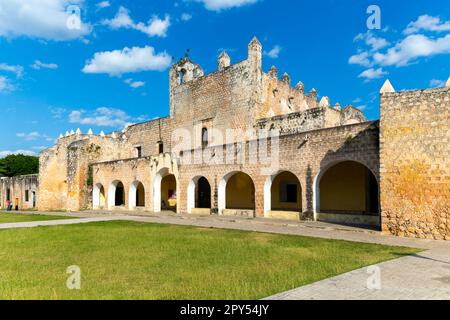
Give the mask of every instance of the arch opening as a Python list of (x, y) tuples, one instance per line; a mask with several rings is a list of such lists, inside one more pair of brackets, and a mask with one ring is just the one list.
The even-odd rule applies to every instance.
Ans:
[(188, 189), (188, 204), (187, 206), (189, 214), (211, 214), (211, 187), (209, 182), (206, 178), (201, 176), (193, 178), (189, 184)]
[(288, 171), (281, 171), (267, 178), (264, 188), (264, 209), (265, 217), (271, 218), (292, 219), (298, 220), (302, 211), (302, 190), (300, 182), (296, 175)]
[(252, 179), (248, 174), (239, 171), (227, 174), (219, 183), (219, 214), (226, 215), (233, 215), (250, 216), (254, 217), (255, 213), (255, 186)]
[(334, 164), (323, 170), (318, 176), (316, 181), (315, 212), (317, 220), (327, 221), (348, 224), (366, 225), (380, 227), (380, 221), (379, 188), (378, 182), (374, 174), (363, 164), (353, 161), (343, 161)]
[(129, 208), (132, 210), (138, 208), (144, 208), (145, 206), (145, 189), (143, 184), (140, 181), (136, 181), (131, 184), (130, 188), (129, 197)]
[(93, 209), (104, 209), (106, 205), (106, 201), (105, 190), (104, 186), (100, 183), (99, 183), (95, 185), (93, 189)]
[(169, 168), (162, 168), (156, 175), (153, 184), (154, 213), (162, 212), (160, 210), (171, 211), (177, 212), (177, 181), (175, 175), (169, 173)]
[(113, 209), (115, 207), (120, 207), (125, 206), (125, 189), (123, 183), (120, 181), (116, 180), (111, 183), (108, 192), (108, 207), (109, 209)]

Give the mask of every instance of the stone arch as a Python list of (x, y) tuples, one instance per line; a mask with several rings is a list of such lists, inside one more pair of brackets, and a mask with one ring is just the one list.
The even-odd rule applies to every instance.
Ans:
[(138, 181), (134, 181), (130, 186), (129, 195), (129, 209), (132, 210), (136, 209), (138, 207), (145, 207), (146, 202), (145, 195), (145, 188), (142, 182)]
[(113, 209), (115, 207), (125, 206), (125, 189), (123, 184), (120, 180), (116, 180), (112, 182), (111, 183), (108, 190), (108, 207), (109, 209)]
[(314, 193), (313, 202), (314, 216), (316, 220), (327, 220), (333, 222), (339, 222), (364, 225), (379, 226), (381, 222), (380, 211), (379, 183), (377, 175), (365, 163), (358, 161), (345, 159), (332, 162), (322, 168), (314, 180), (313, 187)]
[(161, 168), (156, 174), (154, 180), (153, 188), (154, 210), (155, 213), (161, 212), (162, 209), (167, 210), (171, 210), (176, 212), (177, 208), (177, 186), (178, 184), (175, 175), (170, 173), (168, 168)]
[(100, 183), (98, 183), (94, 186), (93, 191), (93, 209), (101, 209), (105, 208), (106, 204), (106, 199), (105, 190), (104, 186)]
[(205, 177), (201, 176), (195, 176), (190, 182), (188, 186), (188, 195), (187, 200), (188, 198), (187, 208), (188, 214), (199, 213), (208, 210), (210, 214), (211, 210), (211, 186), (209, 182)]
[[(299, 215), (302, 211), (302, 187), (300, 181), (296, 175), (289, 171), (281, 170), (268, 177), (264, 185), (264, 216), (267, 217), (276, 217), (274, 216), (285, 217), (292, 216), (292, 218), (299, 218)], [(285, 213), (278, 213), (283, 212)]]
[[(218, 192), (218, 207), (220, 215), (226, 214), (242, 214), (248, 215), (251, 211), (254, 217), (255, 205), (255, 185), (251, 177), (247, 174), (241, 171), (233, 171), (224, 176), (219, 183)], [(229, 213), (225, 211), (230, 209)]]

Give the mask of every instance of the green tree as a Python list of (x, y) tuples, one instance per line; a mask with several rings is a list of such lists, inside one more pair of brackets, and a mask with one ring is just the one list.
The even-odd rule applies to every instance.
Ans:
[(0, 159), (0, 176), (5, 176), (10, 177), (22, 175), (35, 174), (39, 173), (39, 158), (34, 156), (28, 156), (21, 154), (17, 155), (8, 155), (7, 157)]

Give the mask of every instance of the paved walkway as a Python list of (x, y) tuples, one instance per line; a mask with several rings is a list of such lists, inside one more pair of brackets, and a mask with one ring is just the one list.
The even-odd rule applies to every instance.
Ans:
[(0, 229), (8, 229), (27, 228), (31, 228), (43, 226), (69, 225), (75, 224), (79, 224), (97, 222), (113, 221), (118, 220), (124, 220), (119, 217), (93, 217), (91, 218), (67, 219), (43, 221), (20, 222), (8, 223), (0, 223)]
[[(433, 249), (422, 253), (393, 260), (375, 265), (380, 269), (363, 268), (286, 292), (275, 295), (265, 300), (450, 300), (450, 249)], [(378, 278), (381, 282), (372, 282)]]
[(367, 289), (367, 279), (373, 279), (366, 268), (360, 269), (267, 298), (272, 299), (300, 300), (305, 299), (430, 299), (450, 299), (450, 242), (396, 237), (382, 234), (376, 231), (319, 222), (293, 222), (280, 220), (252, 219), (229, 217), (210, 216), (206, 217), (199, 216), (177, 215), (166, 213), (147, 215), (136, 215), (136, 212), (125, 212), (115, 213), (94, 211), (96, 212), (87, 212), (43, 214), (76, 217), (80, 219), (27, 222), (0, 224), (0, 228), (17, 228), (121, 220), (149, 223), (157, 223), (252, 231), (306, 236), (398, 246), (405, 246), (426, 249), (422, 253), (378, 264), (381, 283), (380, 289)]

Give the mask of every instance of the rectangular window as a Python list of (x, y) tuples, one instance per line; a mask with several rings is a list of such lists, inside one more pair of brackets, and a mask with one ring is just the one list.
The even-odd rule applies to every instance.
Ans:
[(163, 142), (158, 142), (158, 150), (159, 154), (163, 154), (164, 152), (164, 146)]
[(28, 202), (29, 200), (29, 190), (25, 190), (25, 202)]
[(136, 147), (136, 153), (138, 158), (141, 158), (142, 156), (142, 147), (140, 146), (138, 147)]
[(6, 194), (6, 200), (9, 201), (11, 200), (11, 194), (10, 189), (7, 189)]
[(298, 185), (294, 184), (281, 183), (280, 186), (280, 202), (287, 203), (297, 203), (298, 199), (298, 195), (297, 197), (298, 191), (297, 186)]
[(207, 128), (203, 128), (202, 131), (202, 148), (207, 148), (209, 143), (208, 130)]

